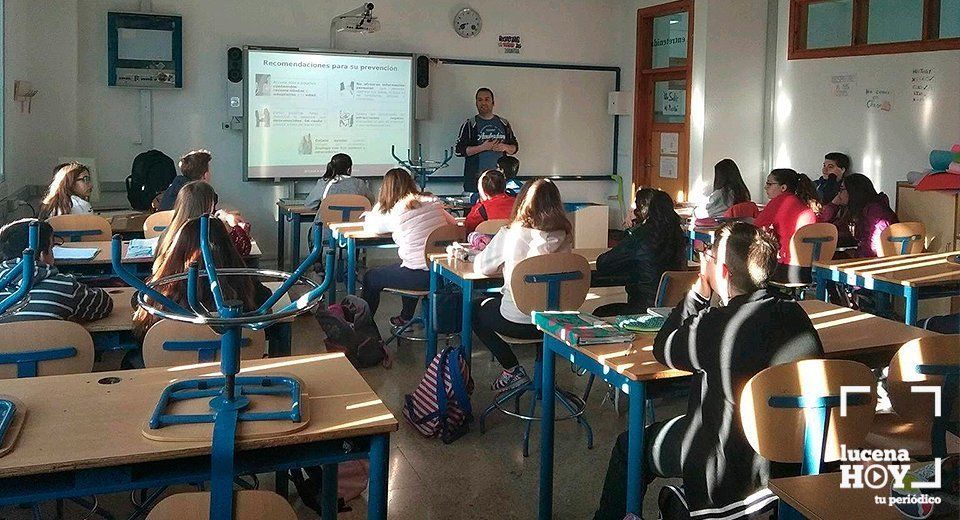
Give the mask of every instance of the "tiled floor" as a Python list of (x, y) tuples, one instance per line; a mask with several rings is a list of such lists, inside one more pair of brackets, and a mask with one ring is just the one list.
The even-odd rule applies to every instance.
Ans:
[[(451, 445), (444, 445), (440, 440), (424, 438), (401, 420), (400, 430), (391, 437), (389, 501), (389, 518), (417, 520), (442, 519), (531, 519), (537, 516), (539, 460), (538, 427), (534, 426), (531, 438), (531, 457), (524, 458), (521, 451), (522, 423), (510, 417), (495, 415), (488, 419), (486, 433), (481, 434), (476, 424), (471, 432)], [(588, 451), (584, 432), (572, 421), (559, 422), (556, 430), (555, 519), (590, 519), (597, 504), (610, 451), (617, 436), (626, 427), (626, 416), (618, 417), (610, 402), (600, 405), (606, 385), (596, 385), (589, 401), (587, 415), (594, 432), (595, 447)], [(389, 370), (379, 367), (366, 369), (360, 372), (398, 418), (403, 396), (414, 389), (423, 372), (423, 343), (404, 343), (400, 347), (396, 364)], [(488, 385), (499, 372), (499, 368), (476, 338), (474, 342), (473, 375), (477, 385), (471, 401), (478, 415), (494, 398)], [(304, 354), (323, 351), (322, 333), (312, 318), (301, 318), (294, 327), (294, 354)], [(568, 363), (557, 361), (558, 383), (568, 389), (581, 393), (587, 380), (573, 373)], [(105, 508), (119, 517), (130, 511), (129, 493), (99, 497)], [(399, 300), (387, 294), (378, 315), (380, 323), (398, 312)], [(339, 515), (343, 520), (366, 519), (364, 499), (360, 498), (348, 504), (354, 511)], [(30, 519), (30, 510), (5, 507), (0, 509), (0, 520)], [(675, 400), (657, 406), (658, 418), (682, 412), (684, 404)], [(650, 488), (645, 505), (645, 518), (655, 518), (658, 483)], [(319, 516), (301, 504), (291, 486), (294, 504), (301, 519), (315, 519)], [(518, 350), (522, 362), (532, 374), (534, 348)], [(120, 361), (111, 357), (98, 365), (101, 370), (115, 369)], [(68, 505), (66, 518), (85, 518), (85, 512)], [(273, 489), (272, 475), (262, 475), (261, 487)], [(53, 518), (53, 506), (47, 503), (44, 508), (47, 518)]]

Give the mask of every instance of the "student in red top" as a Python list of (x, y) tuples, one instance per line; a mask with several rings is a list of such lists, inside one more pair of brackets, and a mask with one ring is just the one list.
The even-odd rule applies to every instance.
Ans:
[(772, 228), (779, 240), (778, 266), (771, 279), (786, 282), (803, 282), (804, 276), (796, 266), (790, 267), (790, 243), (793, 236), (799, 228), (809, 224), (816, 223), (820, 205), (815, 187), (809, 177), (790, 169), (773, 169), (765, 182), (765, 191), (770, 201), (754, 220), (755, 226)]
[(473, 232), (479, 224), (487, 220), (504, 219), (510, 218), (515, 199), (506, 193), (506, 180), (504, 174), (499, 170), (486, 170), (481, 176), (478, 183), (480, 200), (473, 207), (465, 219), (464, 226), (467, 233)]

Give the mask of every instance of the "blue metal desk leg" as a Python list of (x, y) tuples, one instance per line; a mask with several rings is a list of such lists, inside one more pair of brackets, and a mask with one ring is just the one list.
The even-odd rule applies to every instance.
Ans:
[(328, 464), (322, 466), (321, 506), (322, 518), (328, 520), (337, 518), (338, 510), (338, 464)]
[(645, 386), (643, 382), (630, 382), (628, 388), (629, 399), (628, 434), (627, 500), (626, 511), (642, 518), (642, 504), (643, 498), (640, 492), (643, 479), (642, 469), (644, 452)]
[(347, 237), (346, 241), (347, 245), (347, 261), (346, 288), (347, 294), (356, 295), (356, 274), (357, 254), (356, 239)]
[(284, 267), (285, 232), (286, 219), (283, 209), (278, 206), (277, 237), (277, 269), (282, 271)]
[(425, 303), (429, 306), (424, 326), (426, 339), (425, 360), (425, 366), (428, 366), (432, 359), (436, 356), (437, 350), (437, 334), (435, 329), (434, 320), (437, 311), (435, 294), (439, 288), (439, 278), (436, 265), (431, 263), (430, 270), (429, 294)]
[(780, 498), (778, 502), (778, 520), (803, 520), (804, 516), (797, 510)]
[(291, 265), (294, 269), (300, 264), (300, 247), (301, 215), (293, 211), (291, 214), (292, 221), (291, 252)]
[(472, 365), (472, 313), (473, 309), (472, 304), (474, 286), (472, 280), (461, 280), (462, 302), (461, 345), (468, 365)]
[(538, 515), (539, 520), (552, 520), (554, 453), (554, 444), (555, 382), (555, 361), (554, 352), (550, 350), (549, 343), (557, 340), (545, 334), (543, 345), (541, 418), (540, 460), (539, 508)]
[(828, 300), (827, 295), (827, 287), (826, 289), (827, 278), (824, 274), (824, 270), (814, 267), (814, 276), (816, 284), (816, 300), (826, 301)]
[(387, 502), (389, 455), (389, 435), (378, 435), (371, 439), (369, 458), (370, 462), (370, 469), (367, 518), (371, 520), (387, 520)]
[(268, 346), (268, 357), (283, 357), (290, 356), (292, 352), (292, 322), (278, 322), (272, 326), (273, 330)]
[(918, 312), (918, 306), (919, 300), (916, 287), (906, 286), (903, 290), (905, 301), (905, 323), (912, 326), (916, 324)]

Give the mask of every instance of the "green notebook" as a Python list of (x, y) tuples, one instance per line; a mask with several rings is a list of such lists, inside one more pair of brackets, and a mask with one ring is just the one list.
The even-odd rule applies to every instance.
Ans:
[(635, 315), (629, 315), (617, 316), (615, 323), (619, 327), (625, 330), (636, 332), (658, 332), (665, 322), (665, 318), (659, 315), (647, 314), (637, 314)]
[(616, 326), (600, 318), (586, 313), (572, 312), (535, 312), (534, 316), (535, 324), (548, 333), (573, 346), (632, 342), (635, 337), (633, 333)]

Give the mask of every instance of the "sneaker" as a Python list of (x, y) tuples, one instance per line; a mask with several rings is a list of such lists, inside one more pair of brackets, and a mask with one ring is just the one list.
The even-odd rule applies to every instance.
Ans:
[(399, 315), (389, 318), (390, 326), (397, 327), (401, 327), (407, 324), (410, 320)]
[(491, 389), (498, 393), (502, 393), (530, 383), (530, 380), (522, 366), (518, 365), (512, 369), (503, 371), (497, 379), (491, 384)]

